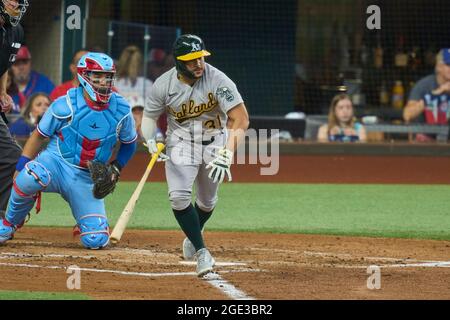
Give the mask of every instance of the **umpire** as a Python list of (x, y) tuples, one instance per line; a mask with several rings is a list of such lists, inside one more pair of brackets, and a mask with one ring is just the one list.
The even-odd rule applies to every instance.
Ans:
[(27, 8), (28, 4), (28, 0), (0, 0), (0, 109), (0, 204), (0, 216), (4, 217), (12, 186), (16, 163), (21, 154), (21, 148), (12, 137), (6, 124), (7, 120), (5, 113), (9, 112), (13, 105), (12, 99), (7, 93), (6, 82), (7, 84), (8, 69), (14, 61), (17, 53), (23, 41), (24, 33), (22, 28), (19, 23)]

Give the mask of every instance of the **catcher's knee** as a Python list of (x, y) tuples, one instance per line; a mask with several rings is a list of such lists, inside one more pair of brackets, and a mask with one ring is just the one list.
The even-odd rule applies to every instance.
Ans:
[(25, 166), (23, 170), (19, 173), (15, 179), (14, 184), (14, 189), (19, 196), (24, 197), (31, 197), (39, 191), (43, 190), (49, 185), (51, 180), (51, 176), (48, 170), (41, 163), (34, 161), (29, 161)]
[(189, 206), (191, 204), (192, 198), (191, 192), (187, 191), (172, 191), (174, 192), (170, 192), (169, 197), (172, 209), (177, 210), (183, 210)]
[(80, 240), (84, 247), (90, 249), (100, 249), (108, 245), (109, 241), (109, 227), (108, 222), (105, 216), (93, 214), (84, 216), (79, 219), (78, 224), (80, 231)]

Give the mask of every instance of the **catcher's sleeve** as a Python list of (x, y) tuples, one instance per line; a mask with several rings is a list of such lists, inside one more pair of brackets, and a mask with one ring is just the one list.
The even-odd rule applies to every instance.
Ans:
[(124, 144), (122, 143), (118, 151), (116, 159), (120, 167), (120, 171), (128, 162), (133, 156), (136, 150), (137, 146), (137, 142), (135, 142), (128, 144)]

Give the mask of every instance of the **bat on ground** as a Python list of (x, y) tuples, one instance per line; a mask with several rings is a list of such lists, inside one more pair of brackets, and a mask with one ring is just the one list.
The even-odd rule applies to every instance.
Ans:
[(140, 194), (151, 171), (158, 158), (159, 155), (162, 151), (164, 149), (165, 145), (161, 143), (157, 143), (158, 151), (152, 155), (152, 157), (146, 169), (144, 174), (128, 202), (121, 214), (112, 232), (110, 237), (110, 241), (114, 244), (118, 243), (122, 236), (130, 218), (133, 213), (136, 203), (139, 198)]

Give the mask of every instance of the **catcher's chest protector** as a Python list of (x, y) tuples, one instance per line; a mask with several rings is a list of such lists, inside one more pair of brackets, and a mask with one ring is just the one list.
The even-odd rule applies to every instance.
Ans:
[(112, 154), (113, 149), (117, 141), (123, 119), (130, 113), (130, 106), (120, 97), (113, 94), (110, 100), (109, 107), (104, 110), (94, 110), (89, 107), (84, 100), (82, 88), (80, 87), (68, 90), (68, 103), (72, 110), (72, 115), (67, 126), (63, 127), (58, 136), (58, 147), (62, 157), (74, 166), (85, 168), (87, 167), (87, 162), (93, 160), (105, 163), (108, 161)]

